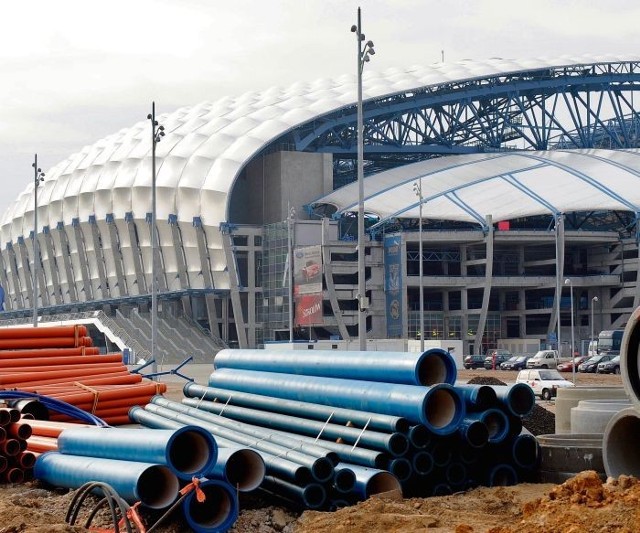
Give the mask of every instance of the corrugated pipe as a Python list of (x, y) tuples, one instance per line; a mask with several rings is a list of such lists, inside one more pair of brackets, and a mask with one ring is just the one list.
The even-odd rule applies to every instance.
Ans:
[(489, 470), (487, 478), (487, 484), (489, 487), (502, 486), (511, 486), (518, 483), (518, 476), (516, 470), (509, 464), (496, 464)]
[(58, 436), (58, 450), (64, 454), (97, 457), (166, 465), (181, 479), (190, 480), (194, 477), (201, 477), (212, 469), (217, 457), (217, 444), (210, 433), (197, 426), (189, 426), (173, 430), (109, 428), (102, 428), (98, 430), (91, 428), (67, 429)]
[(460, 425), (458, 432), (461, 438), (472, 447), (480, 448), (486, 445), (489, 440), (489, 431), (486, 425), (481, 420), (472, 418), (471, 415), (475, 413), (468, 413)]
[(464, 399), (468, 411), (481, 411), (489, 408), (497, 404), (497, 396), (495, 391), (491, 386), (471, 384), (456, 383), (454, 387), (460, 391)]
[(159, 509), (169, 506), (176, 498), (180, 489), (178, 479), (168, 467), (154, 464), (90, 457), (67, 455), (56, 452), (48, 452), (39, 456), (35, 462), (34, 477), (55, 486), (75, 489), (90, 481), (99, 480), (112, 486), (122, 498), (131, 503), (138, 501), (153, 509)]
[(298, 452), (300, 464), (304, 464), (310, 468), (315, 479), (320, 482), (328, 481), (333, 476), (333, 467), (339, 460), (335, 453), (316, 445), (307, 445), (296, 439), (295, 435), (289, 434), (283, 435), (277, 432), (242, 423), (186, 406), (180, 403), (168, 400), (161, 396), (156, 396), (151, 399), (151, 404), (169, 409), (196, 419), (204, 421), (236, 434), (258, 439), (274, 444), (291, 451), (291, 458)]
[(183, 513), (186, 521), (193, 531), (197, 533), (213, 533), (226, 532), (237, 521), (239, 506), (237, 496), (232, 488), (228, 483), (217, 480), (204, 480), (198, 485), (205, 498), (203, 502), (199, 502), (196, 496), (196, 491), (192, 491), (187, 495), (182, 504)]
[(487, 432), (487, 440), (485, 440), (485, 444), (488, 442), (493, 444), (501, 442), (509, 435), (509, 419), (505, 413), (498, 409), (493, 408), (477, 413), (468, 413), (465, 420), (478, 421), (485, 425)]
[(404, 417), (415, 423), (421, 423), (434, 433), (442, 435), (455, 432), (465, 413), (465, 409), (463, 399), (453, 386), (443, 383), (428, 387), (349, 380), (230, 369), (221, 369), (212, 373), (208, 380), (211, 386), (244, 391), (252, 391), (260, 394), (315, 403), (324, 403), (344, 408), (359, 409)]
[(266, 476), (262, 485), (263, 488), (270, 492), (310, 509), (319, 509), (326, 503), (326, 492), (322, 485), (316, 483), (312, 483), (302, 486), (295, 485), (279, 478), (271, 476)]
[(338, 424), (350, 424), (361, 428), (366, 426), (368, 429), (386, 432), (407, 432), (410, 424), (406, 418), (352, 409), (348, 409), (320, 404), (287, 399), (213, 387), (208, 387), (192, 383), (186, 383), (183, 390), (185, 396), (205, 400), (214, 401), (279, 413), (298, 416), (325, 422), (330, 416), (332, 422)]
[(620, 348), (620, 368), (623, 380), (624, 389), (636, 407), (640, 407), (640, 362), (639, 358), (640, 350), (640, 307), (637, 307), (632, 313), (627, 322), (623, 335)]
[[(208, 431), (212, 432), (217, 439), (221, 437), (234, 443), (243, 445), (258, 451), (263, 458), (268, 472), (279, 475), (298, 483), (308, 482), (313, 477), (311, 473), (311, 466), (316, 466), (316, 470), (321, 474), (331, 473), (327, 479), (331, 477), (333, 470), (330, 462), (325, 459), (321, 460), (298, 452), (294, 452), (284, 447), (268, 442), (261, 441), (249, 436), (230, 431), (217, 425), (153, 404), (147, 404), (144, 409), (144, 413), (153, 413), (172, 420), (183, 421), (188, 424), (197, 424)], [(139, 421), (143, 418), (139, 408), (133, 408), (130, 412), (131, 419)], [(293, 460), (293, 458), (304, 460), (305, 464)]]
[(524, 383), (515, 383), (517, 384), (503, 386), (499, 385), (490, 385), (496, 393), (498, 401), (512, 414), (516, 416), (525, 416), (529, 414), (535, 405), (535, 396), (532, 388), (528, 385)]
[[(607, 476), (616, 478), (621, 475), (640, 477), (640, 453), (638, 453), (638, 437), (640, 433), (640, 414), (636, 408), (625, 408), (614, 415), (607, 424), (603, 437), (602, 453), (605, 470)], [(636, 332), (638, 328), (633, 328), (632, 335)]]
[(395, 476), (389, 472), (381, 470), (349, 464), (339, 463), (336, 467), (337, 471), (346, 468), (352, 470), (356, 477), (356, 483), (354, 489), (354, 494), (360, 499), (365, 500), (375, 494), (397, 491), (402, 494), (401, 484)]
[(441, 383), (455, 384), (457, 372), (455, 362), (450, 353), (441, 348), (431, 348), (423, 352), (340, 351), (332, 350), (318, 350), (299, 352), (289, 350), (225, 349), (218, 352), (214, 360), (214, 369), (228, 368), (303, 375), (379, 382), (429, 386)]
[(182, 400), (182, 404), (246, 423), (315, 437), (320, 434), (322, 439), (339, 439), (352, 444), (357, 442), (364, 447), (386, 451), (395, 456), (401, 456), (408, 451), (409, 443), (407, 437), (400, 433), (383, 433), (342, 426), (293, 416), (208, 401), (187, 398)]

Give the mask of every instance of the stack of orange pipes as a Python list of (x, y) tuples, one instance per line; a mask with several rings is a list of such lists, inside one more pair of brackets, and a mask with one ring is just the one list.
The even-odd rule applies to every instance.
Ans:
[[(91, 346), (91, 340), (84, 325), (30, 328), (26, 327), (0, 329), (0, 388), (36, 393), (62, 400), (101, 418), (110, 425), (129, 424), (128, 411), (133, 405), (145, 405), (153, 395), (166, 392), (166, 385), (145, 379), (141, 375), (131, 373), (124, 364), (121, 353), (98, 355), (98, 349)], [(64, 415), (51, 414), (52, 420), (71, 420)], [(9, 346), (13, 349), (3, 349)]]
[(27, 439), (31, 437), (32, 433), (31, 427), (21, 421), (19, 410), (1, 406), (0, 411), (0, 482), (18, 483), (33, 477), (32, 470), (37, 456), (27, 449)]

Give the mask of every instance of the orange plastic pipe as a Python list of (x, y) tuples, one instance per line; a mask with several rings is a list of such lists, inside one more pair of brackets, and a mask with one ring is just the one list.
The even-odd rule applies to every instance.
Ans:
[[(65, 380), (70, 385), (75, 382), (88, 386), (101, 385), (124, 385), (142, 382), (142, 376), (136, 374), (132, 374), (125, 372), (124, 372), (113, 375), (105, 375), (98, 377), (89, 377)], [(53, 380), (53, 383), (48, 382), (44, 383), (29, 383), (15, 388), (19, 388), (21, 391), (45, 394), (40, 390), (46, 390), (43, 386), (60, 383), (60, 380)]]
[(37, 374), (57, 372), (62, 371), (85, 371), (82, 373), (89, 374), (94, 373), (94, 369), (112, 369), (117, 370), (128, 369), (120, 362), (106, 362), (104, 363), (78, 364), (62, 365), (49, 365), (22, 367), (18, 367), (0, 370), (0, 376), (18, 376), (32, 373)]
[(29, 423), (32, 429), (32, 436), (27, 441), (27, 445), (34, 436), (55, 437), (56, 439), (63, 430), (68, 429), (94, 427), (98, 427), (85, 424), (68, 423), (36, 420), (30, 420)]
[(46, 380), (40, 372), (18, 372), (6, 373), (0, 372), (0, 385), (12, 385), (18, 383), (38, 382), (44, 385), (43, 381), (48, 381), (52, 383), (58, 383), (78, 380), (82, 377), (96, 377), (103, 374), (111, 374), (117, 372), (122, 372), (129, 373), (128, 369), (123, 365), (119, 365), (119, 371), (111, 367), (104, 368), (91, 366), (88, 368), (69, 370), (59, 370), (46, 373)]
[[(162, 383), (152, 384), (138, 383), (140, 384), (107, 387), (103, 386), (94, 387), (98, 393), (100, 400), (108, 401), (123, 398), (127, 398), (135, 396), (139, 396), (160, 394), (166, 392), (166, 384)], [(73, 389), (63, 392), (50, 392), (50, 396), (69, 402), (78, 402), (92, 400), (94, 396), (90, 391), (82, 391), (75, 387)]]
[(31, 468), (35, 465), (36, 457), (34, 453), (27, 451), (23, 451), (18, 454), (15, 458), (15, 462), (22, 468)]
[(31, 452), (37, 452), (56, 451), (58, 448), (57, 442), (57, 438), (48, 437), (32, 435), (27, 441), (27, 450)]
[(103, 418), (101, 417), (106, 423), (112, 426), (124, 425), (132, 423), (127, 413), (126, 415), (116, 416), (111, 416)]
[(82, 337), (87, 335), (87, 329), (85, 325), (70, 325), (68, 326), (50, 326), (52, 327), (43, 326), (35, 328), (33, 327), (16, 327), (0, 328), (0, 339), (31, 338), (56, 337)]
[(0, 349), (16, 349), (39, 348), (58, 348), (91, 347), (92, 343), (91, 337), (81, 337), (77, 338), (71, 337), (54, 337), (52, 338), (4, 338), (0, 339)]
[(0, 350), (0, 360), (24, 358), (45, 357), (57, 357), (99, 355), (99, 347), (82, 347), (66, 348), (52, 348), (30, 349)]
[(6, 407), (0, 407), (0, 426), (5, 426), (13, 422), (17, 422), (20, 418), (20, 412), (18, 409)]
[(30, 425), (25, 421), (16, 421), (18, 422), (11, 423), (6, 429), (8, 436), (19, 439), (28, 439), (32, 434), (32, 429)]
[[(126, 406), (131, 407), (135, 405), (144, 406), (150, 402), (151, 397), (155, 395), (148, 395), (142, 396), (128, 398), (124, 398), (106, 401), (99, 399), (96, 405), (96, 409), (106, 409), (118, 407), (124, 407)], [(93, 408), (93, 402), (83, 402), (79, 403), (73, 402), (67, 402), (83, 410), (90, 412)]]
[(39, 357), (12, 359), (0, 362), (0, 368), (1, 370), (23, 367), (29, 367), (59, 365), (63, 365), (66, 367), (70, 365), (84, 364), (89, 365), (91, 364), (122, 363), (122, 354), (106, 354), (104, 355), (82, 356), (48, 357)]

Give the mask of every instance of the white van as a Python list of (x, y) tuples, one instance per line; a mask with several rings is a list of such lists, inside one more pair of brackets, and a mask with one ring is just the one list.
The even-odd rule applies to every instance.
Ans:
[(567, 380), (555, 369), (526, 369), (520, 371), (517, 376), (516, 383), (527, 383), (533, 390), (535, 395), (545, 400), (549, 400), (553, 397), (557, 396), (557, 391), (559, 388), (572, 387), (576, 386), (572, 382)]
[(527, 368), (556, 369), (558, 362), (559, 358), (557, 350), (541, 350), (536, 353), (533, 357), (528, 360), (526, 364)]

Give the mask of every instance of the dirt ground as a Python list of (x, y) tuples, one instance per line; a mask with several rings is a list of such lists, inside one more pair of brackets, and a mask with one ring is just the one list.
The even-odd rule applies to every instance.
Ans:
[[(364, 502), (332, 512), (296, 511), (261, 494), (241, 495), (239, 519), (231, 530), (232, 533), (377, 533), (430, 531), (436, 533), (535, 533), (576, 533), (601, 532), (640, 533), (640, 479), (623, 476), (603, 483), (594, 472), (583, 472), (561, 485), (545, 484), (522, 484), (512, 487), (479, 488), (447, 496), (405, 499), (374, 497)], [(80, 526), (72, 527), (65, 523), (65, 517), (73, 492), (48, 488), (36, 481), (17, 485), (0, 485), (0, 533), (87, 531)], [(620, 376), (578, 374), (577, 384), (587, 386), (623, 386)], [(495, 377), (505, 382), (514, 382), (516, 372), (492, 372), (480, 369), (459, 372), (458, 379), (465, 382), (475, 377)], [(176, 512), (154, 531), (162, 533), (180, 533), (189, 530)], [(159, 518), (159, 514), (152, 515), (144, 513), (143, 518), (148, 528)], [(179, 387), (171, 387), (170, 396), (179, 397)], [(541, 402), (542, 406), (553, 410), (552, 402)]]

